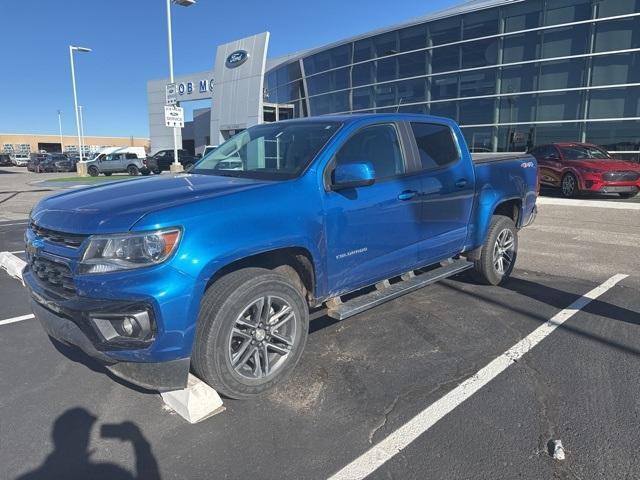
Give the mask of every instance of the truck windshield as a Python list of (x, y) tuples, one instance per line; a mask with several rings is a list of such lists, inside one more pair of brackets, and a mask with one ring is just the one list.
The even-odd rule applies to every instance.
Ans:
[(597, 159), (611, 159), (609, 153), (597, 147), (593, 146), (571, 146), (569, 147), (561, 147), (561, 149), (563, 156), (566, 160), (574, 160)]
[(338, 122), (305, 121), (267, 124), (252, 127), (236, 135), (202, 158), (192, 169), (190, 173), (279, 180), (295, 178), (301, 173), (342, 124)]

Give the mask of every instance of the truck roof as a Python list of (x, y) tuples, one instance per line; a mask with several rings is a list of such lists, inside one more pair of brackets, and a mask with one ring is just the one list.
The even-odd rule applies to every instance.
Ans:
[(404, 120), (407, 121), (415, 120), (426, 121), (435, 121), (441, 123), (455, 124), (454, 121), (448, 118), (430, 115), (413, 113), (402, 113), (366, 113), (352, 114), (326, 115), (311, 117), (298, 118), (282, 121), (282, 123), (289, 122), (302, 122), (333, 121), (347, 123), (351, 123), (365, 119), (376, 118), (383, 120), (394, 121)]

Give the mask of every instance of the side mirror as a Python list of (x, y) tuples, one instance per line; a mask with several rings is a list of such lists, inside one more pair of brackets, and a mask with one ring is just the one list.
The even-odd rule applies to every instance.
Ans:
[(331, 189), (335, 191), (345, 189), (372, 185), (375, 181), (375, 172), (371, 162), (360, 162), (358, 163), (340, 164), (335, 167), (333, 174)]

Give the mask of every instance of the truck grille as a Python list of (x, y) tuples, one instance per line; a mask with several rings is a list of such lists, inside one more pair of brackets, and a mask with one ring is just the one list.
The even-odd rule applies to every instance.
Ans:
[(68, 246), (76, 248), (79, 247), (82, 242), (88, 235), (66, 233), (52, 230), (39, 226), (32, 221), (29, 226), (29, 227), (35, 235), (48, 241), (54, 243)]
[(41, 285), (47, 289), (67, 298), (75, 295), (76, 291), (71, 271), (67, 265), (49, 260), (41, 257), (34, 256), (31, 260), (31, 269)]
[(640, 177), (640, 173), (631, 171), (615, 171), (613, 172), (608, 172), (603, 175), (603, 179), (607, 181), (637, 181)]

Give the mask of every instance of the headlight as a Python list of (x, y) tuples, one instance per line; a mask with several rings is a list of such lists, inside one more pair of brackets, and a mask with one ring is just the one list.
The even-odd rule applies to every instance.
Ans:
[(181, 230), (176, 228), (147, 232), (132, 232), (124, 234), (106, 235), (98, 235), (90, 237), (89, 243), (85, 249), (79, 268), (79, 274), (102, 273), (139, 268), (161, 263), (170, 257), (175, 250), (179, 242)]

